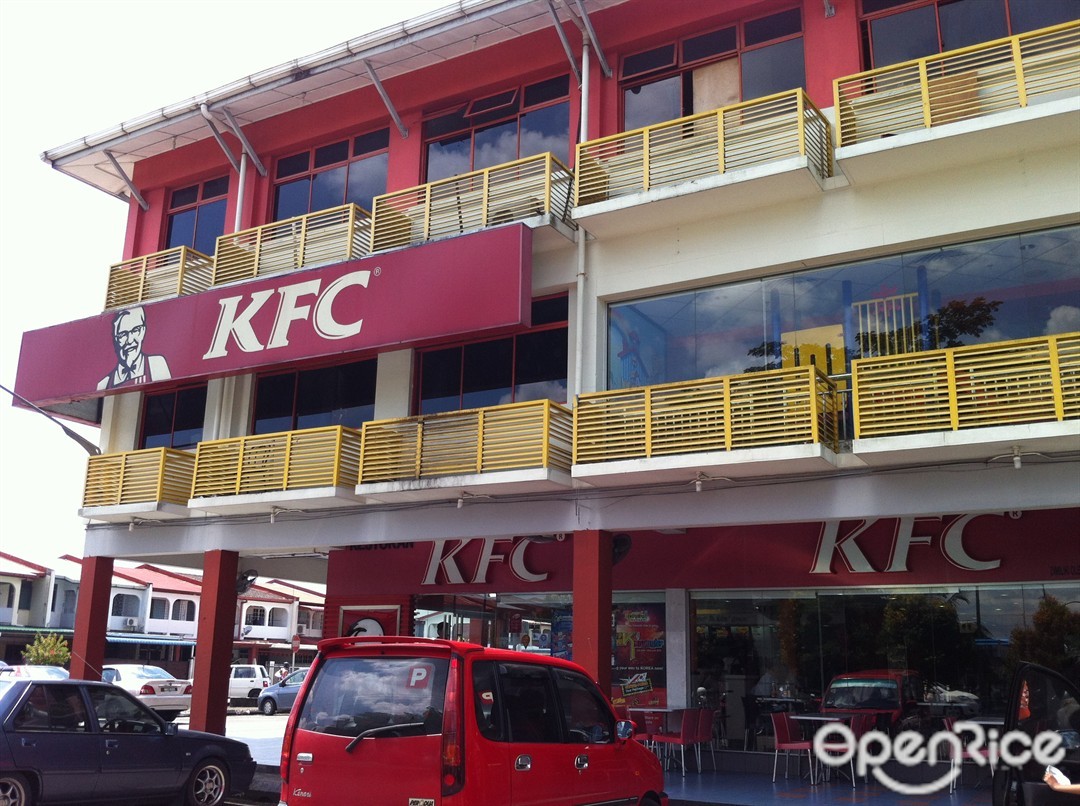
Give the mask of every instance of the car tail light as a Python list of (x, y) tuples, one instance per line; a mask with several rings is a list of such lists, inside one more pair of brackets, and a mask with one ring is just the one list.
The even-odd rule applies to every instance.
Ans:
[(463, 711), (460, 703), (461, 691), (461, 659), (455, 656), (451, 658), (445, 693), (441, 755), (442, 761), (441, 789), (443, 797), (454, 794), (463, 789), (465, 776), (464, 753)]
[(185, 695), (191, 695), (193, 692), (193, 686), (190, 684), (185, 687), (184, 692)]
[(149, 684), (145, 684), (140, 688), (139, 695), (153, 695), (156, 693), (153, 687)]
[(265, 688), (269, 686), (269, 681), (267, 680), (263, 680), (262, 682), (262, 686)]

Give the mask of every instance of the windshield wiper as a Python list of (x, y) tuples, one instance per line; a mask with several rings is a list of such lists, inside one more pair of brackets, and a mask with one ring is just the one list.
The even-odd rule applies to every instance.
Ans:
[(379, 727), (371, 728), (360, 733), (346, 746), (345, 751), (351, 753), (355, 746), (363, 739), (380, 733), (393, 731), (404, 728), (423, 728), (424, 722), (414, 722), (412, 723), (399, 723)]

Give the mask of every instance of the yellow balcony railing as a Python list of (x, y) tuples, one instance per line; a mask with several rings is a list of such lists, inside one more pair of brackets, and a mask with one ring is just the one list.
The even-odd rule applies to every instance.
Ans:
[(932, 431), (951, 431), (981, 427), (1049, 422), (1080, 419), (1080, 332), (1056, 336), (853, 360), (852, 365), (855, 438), (866, 438)]
[(569, 222), (572, 175), (568, 168), (549, 152), (508, 163), (376, 197), (372, 205), (372, 250), (378, 251), (420, 243), (433, 239), (549, 213), (564, 221)]
[(116, 263), (110, 267), (105, 306), (106, 310), (131, 306), (159, 299), (197, 293), (211, 287), (213, 259), (191, 248), (183, 246)]
[(837, 450), (838, 399), (835, 385), (815, 367), (802, 367), (579, 395), (574, 411), (574, 464), (795, 444), (822, 443)]
[(1022, 107), (1042, 98), (1080, 93), (1080, 20), (841, 78), (834, 81), (834, 101), (837, 112), (838, 145), (842, 147), (908, 131), (921, 129)]
[(572, 417), (567, 407), (547, 399), (493, 407), (390, 420), (370, 421), (364, 424), (360, 482), (366, 483), (536, 468), (570, 469)]
[(360, 431), (342, 426), (328, 426), (319, 428), (201, 442), (196, 452), (192, 498), (248, 494), (320, 487), (355, 486), (357, 481), (360, 441)]
[(186, 506), (191, 492), (195, 455), (188, 452), (163, 448), (141, 450), (92, 456), (88, 463), (83, 498), (83, 508), (117, 506), (127, 504), (161, 502)]
[(217, 240), (213, 270), (213, 286), (307, 267), (358, 259), (370, 253), (370, 218), (368, 212), (354, 204), (346, 205), (279, 221), (251, 229), (220, 236)]
[(805, 156), (818, 177), (829, 177), (832, 166), (832, 128), (802, 90), (794, 90), (578, 144), (577, 149), (576, 206), (643, 192), (655, 187), (677, 184), (759, 165), (790, 157)]

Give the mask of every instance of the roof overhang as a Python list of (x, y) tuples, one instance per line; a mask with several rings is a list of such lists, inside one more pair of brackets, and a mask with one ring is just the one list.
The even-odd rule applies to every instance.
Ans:
[[(234, 120), (240, 128), (329, 98), (368, 87), (379, 88), (394, 77), (423, 70), (475, 51), (479, 47), (488, 47), (554, 26), (553, 16), (582, 30), (585, 37), (591, 37), (590, 15), (629, 0), (559, 0), (554, 5), (543, 0), (459, 0), (449, 6), (361, 36), (323, 50), (253, 74), (175, 104), (157, 109), (108, 129), (43, 152), (42, 159), (61, 172), (123, 200), (132, 196), (135, 163), (215, 136), (204, 113)], [(396, 114), (390, 100), (384, 97), (392, 117)]]

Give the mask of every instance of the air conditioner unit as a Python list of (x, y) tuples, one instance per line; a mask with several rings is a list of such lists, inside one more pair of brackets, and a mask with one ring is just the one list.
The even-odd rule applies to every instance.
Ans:
[(133, 617), (129, 617), (124, 619), (124, 627), (136, 627), (138, 624), (138, 619)]
[(297, 625), (296, 630), (296, 634), (301, 636), (305, 634), (306, 629), (305, 625)]

